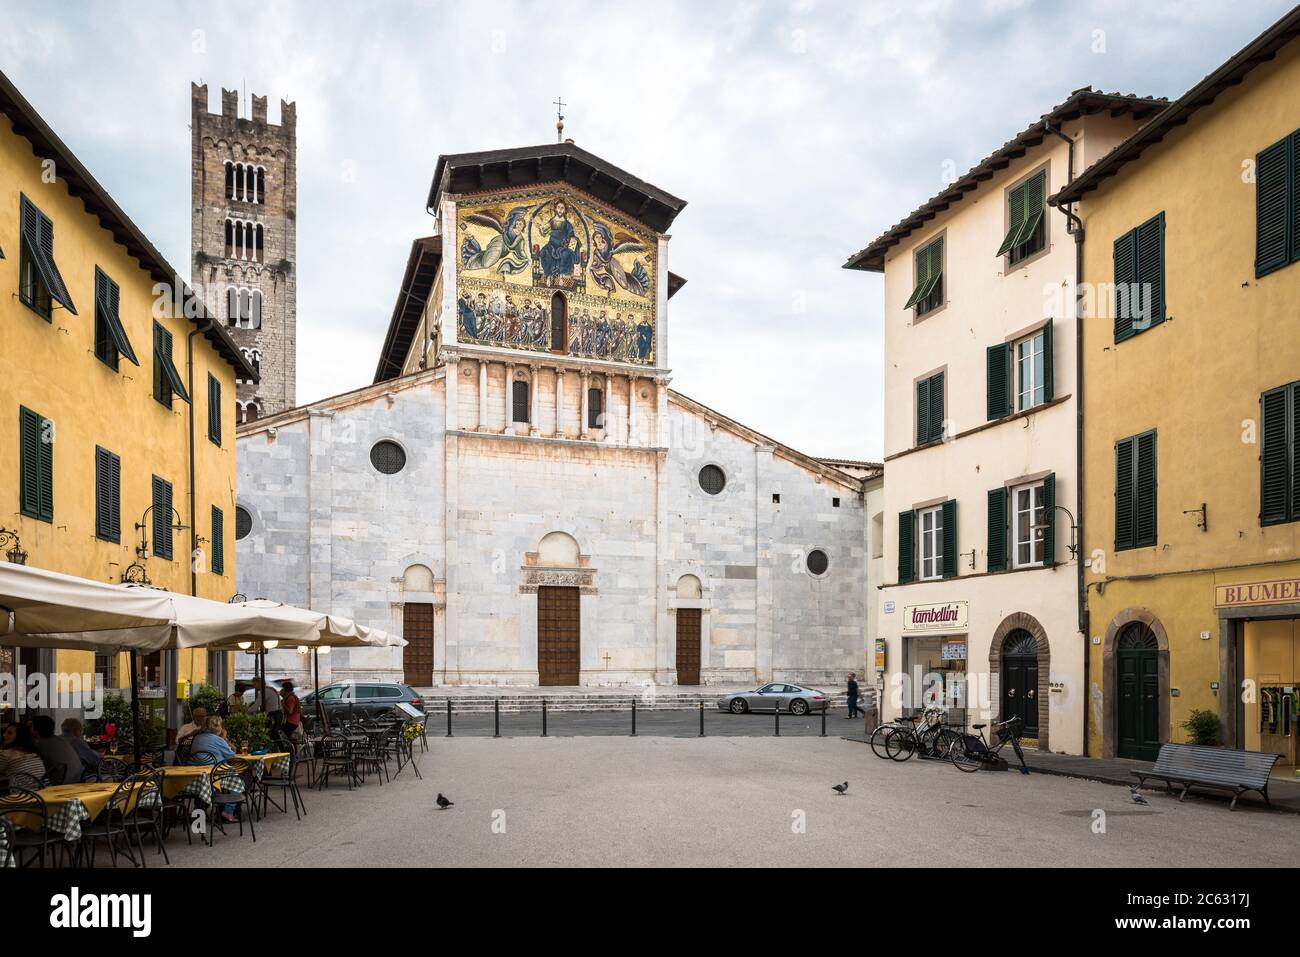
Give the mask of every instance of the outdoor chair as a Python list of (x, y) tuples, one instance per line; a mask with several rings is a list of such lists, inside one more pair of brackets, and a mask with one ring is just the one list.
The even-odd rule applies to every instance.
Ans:
[[(164, 827), (169, 806), (164, 797), (163, 774), (160, 768), (137, 775), (137, 788), (134, 802), (124, 817), (124, 823), (134, 828), (135, 840), (141, 851), (141, 866), (145, 867), (142, 833), (152, 833), (156, 844), (156, 853), (161, 853), (166, 864), (170, 864), (164, 841)], [(173, 804), (169, 807), (173, 809), (177, 806)]]
[(96, 821), (82, 827), (81, 838), (81, 849), (89, 848), (89, 866), (93, 868), (99, 840), (107, 842), (113, 867), (117, 868), (118, 842), (125, 840), (123, 852), (134, 866), (143, 866), (143, 849), (141, 845), (141, 860), (137, 862), (131, 848), (132, 833), (128, 826), (128, 817), (134, 809), (134, 796), (141, 780), (136, 776), (129, 776), (120, 782), (110, 798), (105, 809)]
[(384, 777), (387, 773), (386, 757), (379, 732), (372, 732), (364, 735), (364, 739), (355, 743), (352, 750), (355, 767), (362, 783), (372, 772), (382, 786)]
[[(23, 866), (22, 853), (28, 850), (27, 866), (36, 858), (44, 868), (46, 848), (51, 848), (57, 866), (60, 862), (66, 843), (60, 834), (50, 829), (48, 807), (35, 789), (16, 787), (11, 778), (8, 793), (0, 796), (0, 816), (14, 832), (9, 844), (17, 866)], [(33, 818), (39, 823), (36, 827), (17, 827), (13, 820), (15, 815), (22, 815), (30, 822)]]
[(102, 782), (119, 782), (129, 775), (129, 769), (126, 763), (116, 758), (106, 757), (101, 762), (98, 769), (98, 780)]
[(330, 734), (321, 739), (321, 752), (320, 781), (322, 787), (327, 786), (331, 775), (337, 773), (342, 773), (347, 778), (349, 791), (351, 790), (356, 779), (357, 770), (353, 755), (353, 747), (351, 742), (341, 735)]
[(212, 800), (208, 816), (209, 825), (208, 832), (209, 846), (213, 846), (216, 828), (225, 832), (220, 816), (224, 805), (236, 805), (238, 810), (239, 833), (242, 838), (244, 821), (247, 816), (253, 841), (257, 842), (253, 817), (256, 811), (259, 792), (256, 782), (252, 763), (240, 758), (230, 758), (214, 765), (210, 774), (212, 789)]
[(0, 872), (16, 865), (16, 859), (14, 853), (16, 841), (16, 830), (11, 820), (6, 816), (0, 814)]
[[(265, 816), (269, 811), (269, 805), (274, 805), (287, 815), (288, 803), (285, 799), (285, 794), (292, 801), (296, 819), (301, 820), (301, 816), (306, 814), (305, 806), (297, 782), (297, 775), (300, 758), (298, 750), (292, 743), (285, 742), (285, 748), (290, 754), (290, 767), (285, 775), (264, 774), (261, 780), (263, 803), (262, 812)], [(278, 791), (281, 797), (278, 801), (272, 796), (271, 791)]]
[(47, 785), (46, 780), (24, 772), (19, 772), (8, 776), (7, 790), (24, 790), (38, 791)]

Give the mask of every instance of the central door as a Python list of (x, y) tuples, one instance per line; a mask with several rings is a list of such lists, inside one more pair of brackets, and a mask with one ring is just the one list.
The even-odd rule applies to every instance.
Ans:
[(538, 660), (539, 682), (541, 686), (577, 686), (580, 682), (580, 601), (578, 588), (543, 586), (538, 588)]
[(1014, 716), (1020, 718), (1024, 738), (1036, 739), (1039, 733), (1037, 644), (1032, 635), (1021, 629), (1010, 633), (1004, 641), (1002, 660), (1002, 720), (1008, 720)]
[(701, 648), (701, 609), (678, 608), (676, 612), (676, 661), (677, 681), (678, 685), (700, 685)]
[(402, 650), (403, 658), (404, 683), (423, 688), (432, 684), (434, 667), (433, 658), (434, 614), (433, 605), (426, 603), (411, 603), (403, 605), (403, 637), (408, 643)]
[(1145, 623), (1135, 622), (1129, 625), (1119, 637), (1116, 653), (1116, 668), (1119, 697), (1118, 702), (1117, 755), (1121, 757), (1155, 761), (1159, 750), (1159, 701), (1158, 642), (1153, 631)]

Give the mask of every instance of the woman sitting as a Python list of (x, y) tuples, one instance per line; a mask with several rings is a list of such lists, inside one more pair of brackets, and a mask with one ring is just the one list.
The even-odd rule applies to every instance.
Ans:
[[(236, 752), (228, 742), (221, 717), (210, 715), (204, 720), (203, 727), (191, 738), (190, 764), (199, 765), (217, 764), (236, 756)], [(239, 820), (234, 816), (235, 803), (220, 804), (222, 819), (228, 823), (235, 823)]]
[(46, 777), (46, 768), (35, 746), (35, 740), (29, 727), (25, 724), (11, 724), (6, 726), (0, 739), (0, 776), (11, 778), (21, 775), (28, 775), (37, 782)]

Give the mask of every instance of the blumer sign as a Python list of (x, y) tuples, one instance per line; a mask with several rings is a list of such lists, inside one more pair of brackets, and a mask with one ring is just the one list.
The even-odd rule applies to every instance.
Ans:
[(1300, 603), (1300, 577), (1276, 580), (1215, 586), (1215, 607), (1234, 607), (1279, 604)]
[(907, 632), (951, 632), (964, 630), (968, 623), (968, 603), (964, 601), (922, 605), (909, 605), (904, 607), (903, 630)]

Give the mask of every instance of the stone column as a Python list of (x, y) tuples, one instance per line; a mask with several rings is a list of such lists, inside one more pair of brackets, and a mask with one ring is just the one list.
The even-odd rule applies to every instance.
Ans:
[(555, 397), (555, 437), (563, 437), (564, 431), (564, 380), (565, 370), (557, 367), (556, 372)]
[(504, 406), (504, 420), (503, 433), (509, 434), (514, 431), (513, 413), (514, 365), (508, 361), (505, 365), (505, 393), (503, 402)]
[(627, 444), (630, 446), (635, 444), (636, 428), (636, 399), (637, 377), (629, 374), (627, 429)]
[(488, 425), (488, 364), (484, 361), (479, 359), (479, 407), (478, 430), (482, 431), (487, 429)]
[(530, 396), (529, 434), (535, 436), (539, 434), (538, 424), (539, 406), (538, 392), (539, 386), (539, 365), (533, 364), (529, 366), (531, 375)]
[(612, 418), (612, 375), (606, 374), (604, 378), (604, 398), (602, 410), (602, 426), (604, 433), (604, 441), (613, 443)]
[(580, 374), (580, 419), (579, 436), (583, 439), (588, 438), (589, 418), (589, 401), (590, 371), (584, 368)]
[(450, 351), (445, 358), (445, 373), (444, 377), (446, 413), (446, 429), (454, 431), (459, 428), (458, 417), (458, 391), (460, 375), (459, 365), (460, 355)]

